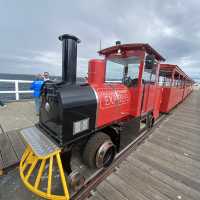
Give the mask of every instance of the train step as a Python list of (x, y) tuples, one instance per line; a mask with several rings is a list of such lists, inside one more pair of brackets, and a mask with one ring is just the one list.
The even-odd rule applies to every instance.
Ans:
[[(28, 189), (34, 193), (42, 197), (47, 199), (51, 199), (60, 200), (65, 199), (65, 200), (69, 199), (69, 193), (67, 183), (64, 172), (60, 156), (61, 149), (57, 146), (48, 138), (43, 134), (35, 127), (30, 127), (32, 128), (22, 129), (21, 133), (26, 142), (29, 144), (26, 149), (22, 157), (20, 164), (20, 176), (23, 182)], [(52, 190), (53, 182), (53, 174), (56, 170), (54, 169), (56, 165), (59, 172), (59, 176), (63, 191), (62, 190), (63, 194), (54, 194)], [(47, 179), (44, 178), (44, 175), (46, 175)], [(46, 185), (46, 187), (43, 186)]]

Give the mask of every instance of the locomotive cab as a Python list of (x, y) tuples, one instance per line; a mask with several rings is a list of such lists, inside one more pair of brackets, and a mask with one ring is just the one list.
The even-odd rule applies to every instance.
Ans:
[[(49, 160), (49, 172), (52, 177), (53, 159), (56, 159), (59, 169), (65, 197), (69, 198), (69, 193), (67, 189), (64, 171), (66, 172), (70, 187), (84, 182), (84, 178), (79, 173), (75, 173), (74, 169), (82, 170), (82, 174), (86, 174), (91, 173), (90, 169), (96, 169), (109, 166), (115, 158), (115, 155), (119, 153), (137, 137), (140, 133), (140, 126), (141, 122), (145, 122), (147, 127), (151, 127), (159, 114), (160, 91), (158, 87), (159, 62), (165, 59), (148, 44), (122, 44), (118, 42), (116, 45), (99, 51), (99, 54), (105, 58), (101, 59), (93, 59), (89, 61), (88, 68), (88, 80), (84, 83), (77, 83), (76, 80), (77, 45), (80, 41), (77, 37), (65, 34), (59, 37), (62, 42), (62, 81), (58, 83), (52, 82), (45, 82), (41, 91), (42, 97), (42, 102), (40, 110), (39, 122), (33, 127), (22, 130), (22, 134), (28, 145), (20, 164), (20, 174), (24, 183), (34, 192), (41, 196), (56, 199), (51, 193), (51, 178), (48, 182), (48, 189), (47, 193), (41, 191), (38, 187), (46, 161)], [(41, 163), (35, 185), (29, 183), (29, 177), (37, 163), (39, 159)], [(29, 163), (31, 164), (31, 168), (27, 175), (24, 174)], [(85, 167), (81, 167), (73, 164), (78, 162)], [(72, 161), (76, 156), (76, 162)]]
[[(119, 113), (126, 115), (124, 116), (136, 117), (147, 116), (150, 112), (153, 117), (158, 118), (158, 109), (156, 109), (157, 97), (158, 96), (157, 92), (158, 84), (157, 85), (159, 70), (159, 62), (164, 60), (164, 58), (150, 46), (147, 44), (143, 44), (137, 43), (135, 44), (122, 44), (111, 47), (100, 51), (99, 54), (105, 56), (105, 60), (104, 61), (106, 66), (105, 75), (105, 85), (115, 88), (115, 94), (119, 91), (116, 87), (123, 87), (127, 91), (127, 95), (123, 95), (117, 94), (118, 98), (116, 106), (115, 109), (120, 106), (122, 107)], [(120, 76), (121, 72), (121, 78), (116, 81), (115, 79)], [(107, 102), (109, 102), (109, 98), (103, 97), (108, 99)]]

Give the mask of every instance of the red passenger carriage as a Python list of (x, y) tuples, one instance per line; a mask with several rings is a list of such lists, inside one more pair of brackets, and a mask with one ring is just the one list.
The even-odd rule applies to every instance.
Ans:
[(184, 100), (191, 92), (192, 90), (193, 81), (176, 65), (170, 64), (161, 64), (160, 67), (159, 79), (159, 83), (162, 88), (162, 97), (160, 109), (160, 112), (168, 113), (172, 109), (178, 104)]

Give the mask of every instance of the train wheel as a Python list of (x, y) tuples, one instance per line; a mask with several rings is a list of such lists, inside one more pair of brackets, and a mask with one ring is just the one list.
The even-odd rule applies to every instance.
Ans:
[(98, 132), (89, 139), (85, 147), (83, 154), (83, 159), (86, 164), (91, 168), (97, 168), (108, 167), (112, 162), (115, 156), (116, 150), (115, 151), (115, 146), (108, 135), (102, 132)]

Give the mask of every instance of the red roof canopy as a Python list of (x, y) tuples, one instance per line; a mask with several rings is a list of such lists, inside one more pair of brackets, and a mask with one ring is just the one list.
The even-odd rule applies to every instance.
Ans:
[(144, 43), (133, 43), (129, 44), (123, 44), (117, 45), (101, 50), (98, 52), (100, 55), (104, 55), (106, 56), (113, 53), (117, 52), (118, 48), (119, 49), (123, 51), (130, 50), (139, 50), (147, 52), (149, 54), (153, 54), (157, 60), (161, 61), (165, 61), (165, 58), (163, 57), (154, 49), (148, 44)]
[(160, 65), (160, 71), (163, 71), (169, 73), (169, 72), (172, 73), (173, 71), (174, 69), (175, 71), (175, 72), (179, 74), (185, 78), (193, 82), (193, 80), (184, 72), (182, 70), (179, 66), (172, 64), (164, 64), (166, 63)]

